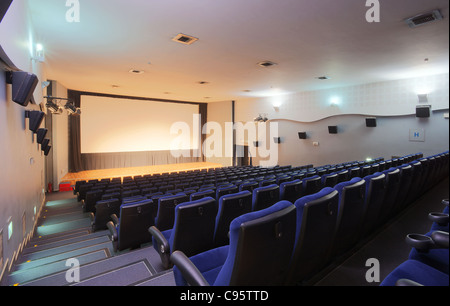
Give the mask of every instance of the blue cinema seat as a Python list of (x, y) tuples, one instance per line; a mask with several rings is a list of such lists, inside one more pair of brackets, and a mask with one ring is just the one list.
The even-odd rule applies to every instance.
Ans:
[(174, 264), (173, 271), (177, 286), (186, 285), (243, 286), (279, 285), (285, 284), (286, 275), (294, 244), (296, 221), (296, 207), (288, 201), (281, 201), (265, 209), (248, 213), (233, 220), (230, 225), (230, 244), (204, 252), (189, 258), (181, 251), (172, 252), (171, 259)]
[(262, 186), (264, 187), (259, 187), (253, 190), (252, 203), (252, 210), (255, 211), (259, 210), (264, 209), (274, 204), (279, 201), (279, 186), (275, 184), (270, 184), (272, 185)]
[(155, 225), (148, 228), (148, 232), (152, 235), (154, 248), (158, 251), (164, 268), (167, 269), (171, 267), (170, 254), (176, 250), (180, 250), (188, 256), (191, 256), (213, 248), (214, 244), (213, 240), (214, 236), (214, 230), (216, 214), (216, 202), (214, 198), (210, 197), (206, 197), (198, 200), (186, 202), (179, 204), (175, 207), (175, 216), (173, 228), (161, 232)]
[(219, 203), (218, 212), (216, 218), (214, 234), (214, 244), (216, 247), (225, 245), (229, 243), (229, 226), (232, 220), (246, 213), (251, 212), (252, 208), (252, 194), (249, 190), (245, 190), (238, 193), (225, 195), (219, 199)]
[(337, 184), (335, 187), (339, 194), (339, 202), (338, 219), (332, 251), (332, 256), (339, 256), (354, 246), (358, 241), (365, 211), (365, 190), (366, 186), (365, 182), (362, 178), (356, 177), (348, 181)]
[(136, 248), (143, 244), (151, 241), (151, 236), (148, 232), (148, 228), (154, 225), (154, 219), (151, 217), (155, 214), (156, 204), (150, 199), (145, 199), (120, 205), (120, 219), (115, 214), (111, 216), (112, 221), (107, 222), (107, 226), (111, 235), (111, 239), (113, 243), (114, 251), (120, 251), (129, 248)]
[(339, 195), (337, 191), (330, 187), (325, 187), (320, 192), (300, 198), (294, 203), (297, 210), (297, 221), (294, 251), (290, 262), (287, 284), (294, 285), (306, 281), (317, 272), (326, 266), (330, 258), (330, 249), (332, 245), (337, 222), (339, 199)]

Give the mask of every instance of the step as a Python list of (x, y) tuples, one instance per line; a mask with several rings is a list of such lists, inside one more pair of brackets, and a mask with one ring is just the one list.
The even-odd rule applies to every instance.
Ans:
[(92, 228), (88, 227), (86, 228), (82, 228), (71, 230), (72, 231), (61, 232), (49, 235), (43, 236), (35, 236), (29, 241), (29, 245), (33, 245), (37, 244), (42, 245), (48, 243), (52, 243), (58, 241), (64, 240), (75, 237), (79, 237), (90, 234), (91, 233), (91, 229)]
[(36, 228), (36, 232), (35, 235), (38, 236), (45, 236), (58, 233), (65, 232), (76, 229), (83, 228), (91, 227), (91, 221), (88, 217), (83, 219), (79, 219), (61, 223), (49, 225), (43, 225)]
[(65, 254), (82, 249), (92, 247), (99, 245), (107, 245), (108, 248), (113, 246), (108, 236), (103, 235), (99, 237), (94, 237), (90, 239), (86, 239), (82, 241), (74, 243), (70, 243), (65, 245), (63, 245), (49, 249), (26, 254), (23, 254), (20, 259), (20, 262), (25, 263), (38, 260), (46, 260), (50, 257), (57, 256), (61, 254)]
[(151, 267), (146, 260), (141, 260), (136, 262), (123, 266), (102, 274), (77, 283), (73, 284), (73, 286), (126, 286), (147, 278), (152, 276)]
[[(56, 273), (63, 271), (65, 272), (71, 267), (66, 265), (66, 259), (60, 259), (62, 260), (50, 262), (46, 264), (28, 268), (23, 270), (13, 272), (8, 276), (7, 283), (11, 285), (19, 285)], [(76, 258), (80, 263), (80, 265), (97, 261), (107, 258), (110, 256), (109, 250), (107, 248), (103, 248), (76, 256)], [(73, 256), (68, 257), (72, 258)]]
[(94, 238), (106, 236), (108, 235), (109, 231), (100, 231), (90, 234), (83, 231), (82, 234), (78, 234), (71, 236), (67, 235), (62, 237), (58, 237), (58, 239), (49, 241), (50, 240), (39, 242), (41, 241), (36, 241), (25, 248), (22, 253), (24, 255), (61, 246), (80, 242)]
[[(145, 260), (146, 267), (145, 269), (150, 271), (152, 275), (157, 275), (159, 274), (152, 263), (156, 253), (152, 246), (131, 251), (99, 261), (80, 266), (80, 277), (81, 281), (87, 281), (92, 278), (100, 277), (102, 275), (107, 274), (117, 269)], [(69, 285), (65, 277), (66, 273), (65, 271), (23, 284), (25, 286), (58, 286)], [(146, 276), (142, 279), (147, 279), (149, 275), (145, 274)]]
[(164, 271), (150, 277), (144, 280), (142, 280), (132, 285), (135, 286), (176, 286), (172, 268), (171, 270)]

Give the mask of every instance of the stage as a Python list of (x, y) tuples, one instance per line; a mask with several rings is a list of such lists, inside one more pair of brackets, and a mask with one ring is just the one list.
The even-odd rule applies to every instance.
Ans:
[(196, 162), (194, 163), (184, 163), (174, 164), (158, 165), (139, 167), (93, 170), (77, 172), (78, 173), (69, 173), (62, 178), (61, 184), (68, 183), (73, 186), (76, 181), (84, 181), (88, 180), (110, 178), (132, 176), (140, 176), (148, 174), (152, 174), (170, 173), (186, 171), (219, 168), (223, 167), (222, 164), (207, 162)]

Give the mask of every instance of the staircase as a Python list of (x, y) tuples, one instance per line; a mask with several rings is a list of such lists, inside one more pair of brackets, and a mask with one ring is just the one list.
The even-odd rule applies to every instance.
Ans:
[[(50, 195), (38, 221), (34, 235), (22, 252), (9, 273), (2, 281), (1, 286), (131, 286), (175, 286), (172, 270), (163, 270), (159, 256), (151, 244), (144, 245), (139, 249), (114, 252), (107, 230), (92, 232), (89, 215), (82, 212), (81, 203), (77, 202), (76, 197), (69, 191)], [(75, 259), (80, 267), (75, 267), (70, 259)], [(79, 279), (73, 280), (75, 275), (79, 275)]]

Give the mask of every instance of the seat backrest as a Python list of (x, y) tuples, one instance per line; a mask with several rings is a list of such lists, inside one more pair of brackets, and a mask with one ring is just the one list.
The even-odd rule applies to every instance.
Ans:
[(330, 254), (330, 249), (332, 245), (335, 230), (337, 222), (339, 194), (334, 188), (326, 187), (317, 193), (300, 198), (295, 203), (297, 211), (297, 217), (296, 234), (294, 250), (290, 263), (289, 274), (287, 284), (292, 285), (306, 281), (329, 262)]
[(190, 194), (190, 201), (194, 201), (205, 197), (211, 197), (215, 198), (216, 194), (216, 192), (212, 189), (206, 189), (208, 190), (204, 190)]
[(228, 194), (235, 193), (239, 192), (239, 188), (237, 186), (233, 185), (230, 185), (226, 186), (217, 188), (216, 193), (216, 200), (219, 200), (221, 196)]
[(219, 203), (218, 212), (216, 217), (214, 235), (214, 242), (215, 246), (221, 246), (225, 245), (229, 243), (229, 239), (228, 235), (229, 231), (229, 226), (232, 220), (241, 215), (251, 212), (252, 208), (252, 194), (249, 190), (245, 190), (238, 193), (233, 194), (225, 195), (220, 198)]
[(250, 182), (246, 182), (239, 185), (239, 191), (243, 191), (247, 190), (251, 192), (253, 192), (253, 190), (259, 187), (259, 186), (258, 182), (254, 181)]
[(303, 187), (302, 182), (300, 179), (296, 179), (288, 182), (281, 183), (280, 188), (280, 200), (286, 200), (292, 202), (290, 203), (295, 203), (295, 201), (301, 197), (303, 193)]
[(295, 206), (291, 203), (287, 201), (281, 201), (268, 208), (261, 210), (245, 214), (233, 220), (230, 225), (230, 244), (227, 258), (218, 275), (214, 283), (215, 286), (243, 286), (280, 285), (284, 284), (289, 262), (292, 252), (295, 235), (296, 217)]
[(332, 256), (336, 256), (340, 255), (344, 252), (348, 251), (351, 247), (355, 245), (358, 240), (365, 210), (365, 181), (358, 177), (356, 177), (348, 181), (337, 184), (335, 188), (339, 193), (339, 199), (338, 222), (336, 229), (333, 245)]
[(168, 242), (169, 242), (171, 252), (179, 250), (186, 254), (186, 256), (192, 256), (199, 253), (213, 248), (214, 244), (213, 239), (216, 214), (216, 202), (214, 198), (210, 197), (206, 197), (198, 200), (178, 204), (175, 209), (175, 215), (174, 226)]
[(405, 205), (409, 205), (410, 204), (416, 199), (417, 199), (419, 194), (420, 194), (421, 180), (423, 172), (423, 167), (421, 162), (417, 160), (410, 162), (410, 164), (412, 167), (412, 176), (411, 185), (409, 189), (409, 192), (405, 199)]
[(118, 250), (123, 250), (123, 249), (139, 247), (143, 243), (150, 242), (152, 237), (148, 230), (148, 228), (154, 225), (154, 220), (152, 217), (156, 210), (156, 203), (149, 199), (138, 201), (120, 205), (120, 217), (118, 229)]
[(366, 210), (364, 214), (363, 223), (361, 233), (361, 237), (369, 234), (379, 226), (379, 217), (385, 196), (386, 175), (380, 172), (376, 172), (363, 178), (366, 182), (365, 191), (365, 196)]
[(103, 194), (103, 190), (91, 190), (87, 192), (86, 191), (85, 201), (84, 199), (85, 206), (84, 204), (83, 211), (86, 212), (94, 212), (95, 214), (95, 205), (97, 201), (101, 200)]
[(94, 223), (93, 228), (94, 231), (108, 228), (106, 225), (111, 219), (111, 215), (114, 214), (119, 217), (120, 215), (120, 200), (116, 198), (111, 199), (98, 201), (95, 206), (96, 210)]
[(303, 195), (308, 195), (313, 194), (319, 192), (322, 188), (321, 181), (321, 177), (317, 175), (312, 175), (314, 176), (307, 177), (302, 180), (303, 188)]
[(394, 214), (399, 212), (405, 208), (406, 197), (407, 197), (410, 191), (411, 184), (413, 177), (413, 169), (411, 165), (407, 164), (397, 167), (400, 171), (400, 178), (399, 189), (394, 206), (394, 211), (393, 212)]
[(343, 169), (335, 173), (339, 176), (338, 177), (337, 179), (338, 183), (339, 183), (349, 180), (349, 171), (347, 169)]
[(321, 176), (321, 180), (323, 188), (324, 187), (334, 187), (338, 182), (338, 174), (336, 173), (332, 173), (328, 174), (325, 174)]
[(161, 232), (173, 228), (174, 224), (175, 212), (175, 207), (179, 204), (189, 201), (189, 196), (182, 194), (163, 196), (158, 199), (158, 210), (155, 222), (155, 225)]
[(274, 204), (279, 201), (279, 186), (275, 184), (272, 184), (267, 186), (261, 187), (259, 187), (253, 190), (252, 203), (252, 210), (255, 211), (259, 210), (264, 209)]
[(386, 189), (385, 198), (381, 209), (380, 218), (381, 223), (386, 222), (392, 215), (393, 209), (397, 196), (399, 190), (400, 180), (400, 170), (392, 167), (382, 172), (386, 175)]

